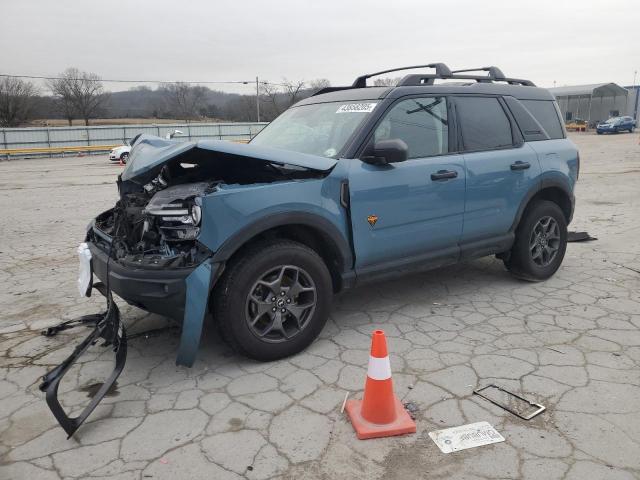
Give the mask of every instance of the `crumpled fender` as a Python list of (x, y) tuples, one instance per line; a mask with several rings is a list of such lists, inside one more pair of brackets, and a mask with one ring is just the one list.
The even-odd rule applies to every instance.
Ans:
[(191, 367), (195, 361), (200, 342), (209, 296), (215, 275), (221, 268), (221, 264), (215, 264), (210, 257), (198, 266), (186, 279), (185, 308), (180, 343), (176, 360), (176, 364), (188, 367)]

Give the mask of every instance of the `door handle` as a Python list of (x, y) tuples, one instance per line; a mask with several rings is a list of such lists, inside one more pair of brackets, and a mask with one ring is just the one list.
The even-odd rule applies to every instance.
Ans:
[(511, 170), (524, 170), (530, 168), (530, 163), (528, 162), (516, 161), (516, 162), (510, 165)]
[(430, 177), (432, 181), (444, 180), (448, 179), (455, 178), (459, 175), (456, 171), (442, 170), (437, 171), (439, 172), (433, 173), (432, 173)]

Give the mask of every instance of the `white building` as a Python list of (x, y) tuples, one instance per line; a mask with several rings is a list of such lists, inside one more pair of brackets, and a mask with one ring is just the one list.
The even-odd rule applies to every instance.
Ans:
[[(564, 119), (568, 121), (578, 119), (587, 121), (590, 126), (614, 116), (627, 115), (634, 115), (633, 103), (638, 89), (632, 92), (614, 83), (601, 83), (597, 84), (551, 88), (549, 90), (556, 98)], [(633, 101), (629, 101), (632, 96)]]

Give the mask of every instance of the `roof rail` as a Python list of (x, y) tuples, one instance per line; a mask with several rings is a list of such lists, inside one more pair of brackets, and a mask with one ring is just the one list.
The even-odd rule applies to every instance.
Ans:
[(493, 80), (500, 81), (505, 81), (506, 77), (501, 70), (497, 67), (493, 66), (476, 68), (466, 69), (462, 69), (453, 71), (452, 73), (458, 73), (471, 72), (484, 71), (488, 72), (488, 77)]
[[(535, 86), (535, 84), (529, 80), (510, 78), (506, 77), (502, 71), (497, 67), (493, 66), (477, 68), (455, 70), (446, 76), (439, 76), (436, 71), (436, 75), (424, 75), (414, 74), (405, 76), (398, 84), (398, 86), (433, 85), (435, 79), (452, 79), (471, 80), (480, 83), (505, 82), (512, 85)], [(466, 75), (465, 72), (477, 72), (482, 71), (487, 72), (487, 75)]]
[[(339, 87), (327, 87), (313, 94), (312, 96), (335, 91), (352, 89), (357, 88), (365, 88), (367, 79), (376, 76), (397, 71), (421, 68), (435, 68), (435, 74), (411, 74), (407, 75), (401, 79), (397, 86), (408, 86), (433, 85), (435, 79), (449, 79), (470, 80), (481, 83), (505, 82), (511, 85), (531, 86), (535, 87), (535, 84), (529, 80), (524, 79), (508, 78), (504, 74), (498, 67), (492, 66), (451, 71), (445, 63), (433, 63), (432, 64), (409, 66), (385, 70), (357, 77), (351, 86)], [(465, 72), (487, 72), (487, 75), (466, 75)]]
[(451, 76), (452, 72), (444, 63), (432, 63), (432, 64), (409, 66), (385, 70), (360, 76), (356, 78), (352, 85), (352, 88), (362, 88), (366, 87), (366, 79), (388, 73), (404, 70), (422, 68), (434, 68), (436, 71), (435, 75), (439, 78), (447, 78)]

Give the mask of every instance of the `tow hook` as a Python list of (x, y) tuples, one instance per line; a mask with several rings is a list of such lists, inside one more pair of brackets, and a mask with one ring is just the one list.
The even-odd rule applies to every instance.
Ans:
[[(81, 325), (95, 325), (93, 331), (74, 350), (62, 363), (43, 376), (39, 389), (46, 393), (46, 401), (55, 418), (70, 438), (84, 422), (108, 392), (122, 372), (126, 361), (127, 351), (127, 341), (125, 328), (120, 319), (119, 310), (110, 293), (102, 282), (92, 286), (105, 296), (107, 300), (107, 309), (104, 313), (88, 315), (64, 322), (41, 332), (45, 336), (53, 336), (61, 331)], [(111, 348), (115, 355), (115, 367), (109, 376), (92, 398), (90, 402), (77, 417), (69, 417), (58, 400), (58, 390), (59, 384), (63, 377), (80, 356), (91, 346), (96, 344), (101, 339), (105, 340), (101, 346)]]

